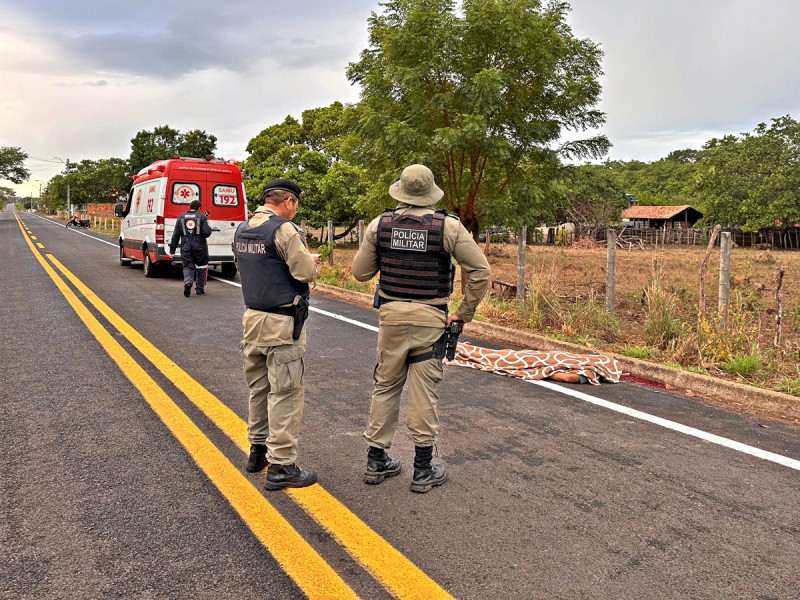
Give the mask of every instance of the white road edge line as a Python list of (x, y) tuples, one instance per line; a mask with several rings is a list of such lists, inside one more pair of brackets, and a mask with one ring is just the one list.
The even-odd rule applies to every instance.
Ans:
[[(99, 242), (104, 243), (113, 247), (118, 248), (118, 245), (105, 240), (100, 239), (82, 232), (73, 229), (73, 233), (79, 234)], [(58, 226), (62, 226), (62, 225), (40, 215), (33, 215), (36, 217), (54, 225)], [(70, 228), (65, 228), (68, 230)]]
[[(738, 442), (675, 422), (624, 406), (620, 405), (580, 392), (569, 389), (547, 381), (527, 381), (527, 382), (628, 416), (731, 449), (796, 470), (800, 471), (800, 461)], [(340, 315), (316, 308), (312, 306), (309, 310), (377, 333), (378, 328)], [(241, 284), (211, 275), (209, 278), (240, 288)], [(85, 234), (81, 234), (91, 239), (105, 243), (115, 247), (116, 245)], [(50, 219), (36, 215), (40, 218), (52, 223)]]
[(534, 384), (619, 413), (716, 444), (800, 471), (800, 461), (738, 442), (659, 417), (588, 395), (588, 394), (559, 386), (551, 382), (545, 381), (528, 381), (528, 383)]

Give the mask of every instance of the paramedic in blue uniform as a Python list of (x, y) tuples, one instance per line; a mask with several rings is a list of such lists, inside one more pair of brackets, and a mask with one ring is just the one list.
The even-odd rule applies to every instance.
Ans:
[(251, 445), (246, 470), (257, 473), (267, 467), (265, 490), (277, 490), (288, 487), (305, 487), (315, 483), (318, 475), (313, 471), (300, 469), (297, 465), (297, 448), (304, 402), (303, 379), (306, 332), (296, 307), (305, 307), (306, 315), (310, 284), (317, 279), (317, 259), (309, 253), (300, 230), (292, 221), (297, 212), (302, 189), (292, 181), (281, 179), (267, 183), (262, 190), (263, 205), (258, 207), (250, 219), (239, 226), (234, 237), (233, 248), (241, 279), (245, 308), (243, 319), (244, 334), (242, 344), (245, 378), (249, 388), (248, 438)]
[(193, 283), (196, 283), (196, 295), (203, 295), (207, 278), (208, 262), (209, 258), (207, 240), (211, 234), (211, 230), (205, 215), (199, 212), (201, 205), (200, 200), (192, 200), (189, 206), (190, 210), (181, 214), (177, 219), (170, 245), (170, 258), (175, 252), (177, 247), (180, 246), (183, 269), (184, 285), (184, 296), (189, 297)]
[[(365, 233), (365, 240), (352, 263), (352, 274), (358, 281), (367, 281), (380, 272), (378, 296), (379, 322), (377, 361), (374, 373), (375, 386), (371, 401), (368, 426), (363, 435), (369, 447), (364, 483), (377, 484), (401, 471), (401, 460), (388, 457), (386, 450), (390, 448), (398, 423), (401, 395), (404, 385), (408, 380), (407, 426), (415, 446), (414, 472), (410, 491), (424, 493), (448, 480), (444, 464), (432, 465), (433, 446), (439, 429), (437, 385), (443, 376), (442, 355), (438, 357), (432, 346), (442, 337), (446, 325), (471, 321), (478, 305), (487, 291), (490, 278), (490, 265), (470, 234), (456, 217), (433, 207), (445, 194), (435, 183), (432, 171), (424, 165), (411, 165), (403, 170), (401, 178), (388, 189), (389, 195), (399, 202), (395, 208), (386, 210), (370, 223)], [(455, 260), (468, 278), (463, 300), (456, 312), (448, 316), (448, 302), (452, 289), (454, 269), (451, 259)]]

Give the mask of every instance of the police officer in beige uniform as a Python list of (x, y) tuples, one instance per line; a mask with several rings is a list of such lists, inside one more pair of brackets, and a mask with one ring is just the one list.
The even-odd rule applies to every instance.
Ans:
[[(433, 445), (439, 429), (436, 386), (443, 376), (442, 357), (433, 352), (433, 346), (452, 322), (470, 322), (488, 287), (490, 272), (488, 261), (459, 220), (445, 211), (437, 211), (432, 207), (444, 194), (435, 184), (432, 172), (424, 165), (412, 165), (403, 170), (400, 180), (389, 187), (389, 194), (400, 203), (372, 221), (366, 230), (364, 242), (354, 258), (351, 274), (359, 281), (367, 281), (380, 271), (379, 289), (377, 295), (379, 306), (379, 327), (375, 387), (372, 397), (368, 427), (364, 433), (369, 449), (364, 481), (374, 485), (401, 472), (401, 461), (389, 457), (385, 450), (390, 448), (398, 423), (401, 395), (404, 384), (408, 380), (407, 425), (415, 445), (414, 474), (410, 490), (424, 493), (448, 480), (444, 465), (432, 465)], [(447, 305), (452, 289), (454, 269), (450, 257), (455, 259), (469, 279), (463, 301), (455, 313), (448, 316)]]
[(299, 330), (305, 315), (298, 315), (297, 306), (304, 306), (306, 311), (309, 294), (309, 283), (317, 280), (317, 259), (309, 253), (299, 229), (291, 220), (296, 215), (301, 189), (289, 180), (279, 179), (265, 185), (262, 192), (263, 206), (259, 206), (251, 218), (237, 229), (232, 246), (240, 273), (246, 310), (243, 317), (244, 338), (242, 344), (245, 378), (250, 389), (249, 404), (248, 436), (251, 446), (246, 468), (248, 472), (259, 472), (268, 466), (265, 488), (269, 490), (312, 485), (318, 478), (314, 471), (299, 469), (296, 464), (298, 440), (304, 401), (303, 375), (306, 338), (305, 329)]

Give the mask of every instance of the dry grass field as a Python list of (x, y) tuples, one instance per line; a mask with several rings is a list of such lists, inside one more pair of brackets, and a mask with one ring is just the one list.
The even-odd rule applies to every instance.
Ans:
[[(581, 344), (589, 348), (635, 357), (800, 396), (800, 253), (738, 248), (732, 249), (730, 306), (726, 327), (717, 315), (719, 272), (719, 248), (713, 251), (706, 267), (706, 310), (702, 318), (697, 315), (700, 292), (699, 268), (705, 254), (705, 247), (663, 246), (648, 250), (617, 250), (616, 313), (612, 318), (605, 312), (606, 250), (604, 246), (562, 247), (533, 245), (527, 248), (526, 273), (529, 287), (527, 301), (520, 307), (513, 298), (503, 297), (501, 286), (496, 286), (480, 307), (475, 318)], [(334, 267), (322, 267), (322, 282), (368, 292), (374, 290), (374, 284), (359, 284), (348, 274), (355, 248), (336, 248)], [(517, 248), (515, 244), (492, 244), (487, 251), (494, 281), (517, 283)], [(782, 292), (782, 320), (780, 344), (775, 345), (777, 305), (776, 294), (780, 266), (785, 265)], [(461, 296), (456, 290), (454, 302)]]

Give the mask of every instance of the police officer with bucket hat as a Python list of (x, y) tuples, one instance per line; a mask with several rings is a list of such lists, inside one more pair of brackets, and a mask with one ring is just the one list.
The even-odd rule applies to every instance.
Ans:
[[(415, 446), (414, 472), (411, 487), (414, 492), (423, 493), (446, 482), (448, 476), (443, 464), (432, 465), (433, 446), (439, 429), (437, 384), (443, 377), (442, 356), (434, 348), (441, 339), (446, 326), (454, 322), (469, 322), (488, 289), (490, 274), (488, 261), (469, 233), (455, 216), (433, 209), (444, 193), (435, 183), (433, 174), (428, 167), (416, 164), (405, 168), (399, 180), (389, 187), (389, 195), (398, 201), (396, 208), (387, 210), (373, 220), (366, 229), (364, 242), (354, 258), (351, 274), (359, 281), (366, 281), (381, 273), (375, 302), (379, 307), (379, 326), (375, 386), (371, 401), (368, 426), (363, 435), (369, 447), (364, 481), (374, 485), (401, 472), (401, 461), (388, 455), (398, 423), (402, 389), (408, 381), (407, 426)], [(448, 316), (448, 303), (455, 271), (452, 258), (469, 277), (463, 300), (456, 312)]]
[(252, 217), (237, 228), (232, 246), (241, 278), (246, 310), (243, 317), (244, 338), (240, 347), (243, 352), (245, 378), (250, 390), (249, 401), (248, 438), (251, 446), (246, 468), (248, 472), (259, 472), (268, 466), (265, 489), (270, 490), (313, 485), (318, 478), (314, 471), (302, 470), (296, 465), (297, 451), (304, 400), (303, 379), (306, 332), (303, 323), (307, 314), (310, 284), (317, 278), (317, 260), (309, 253), (299, 229), (293, 222), (302, 193), (300, 187), (292, 181), (279, 179), (265, 184), (262, 193), (263, 205), (258, 207)]

